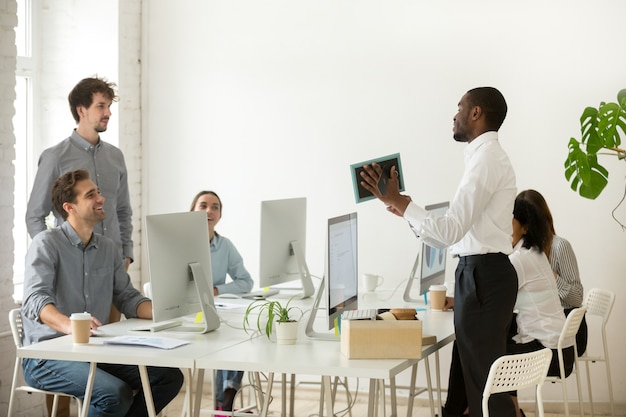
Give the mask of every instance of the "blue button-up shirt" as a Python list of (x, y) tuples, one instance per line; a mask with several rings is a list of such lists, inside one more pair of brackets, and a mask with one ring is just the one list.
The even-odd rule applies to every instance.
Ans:
[[(217, 288), (220, 294), (229, 293), (234, 293), (239, 294), (249, 292), (253, 286), (254, 282), (244, 265), (242, 257), (230, 240), (216, 233), (211, 243), (211, 259), (213, 286)], [(231, 277), (232, 282), (226, 283), (226, 278), (227, 274)]]
[(63, 174), (78, 169), (84, 169), (89, 172), (91, 180), (95, 183), (106, 200), (104, 206), (106, 218), (95, 227), (94, 231), (111, 239), (117, 244), (123, 256), (133, 259), (132, 222), (132, 210), (130, 202), (127, 173), (124, 157), (120, 149), (101, 140), (95, 145), (91, 145), (74, 130), (70, 137), (47, 149), (40, 156), (37, 173), (33, 185), (26, 212), (26, 223), (29, 235), (33, 237), (40, 232), (47, 229), (45, 219), (52, 210), (56, 219), (56, 226), (64, 222), (62, 216), (52, 209), (51, 192), (53, 183)]
[(45, 305), (52, 304), (62, 313), (68, 316), (75, 312), (89, 312), (104, 324), (107, 324), (112, 303), (128, 318), (136, 317), (136, 311), (139, 304), (149, 300), (134, 288), (127, 273), (118, 249), (113, 241), (94, 232), (89, 243), (85, 245), (70, 224), (66, 222), (60, 226), (37, 234), (33, 240), (26, 256), (22, 313), (25, 337), (23, 345), (29, 345), (36, 342), (57, 337), (63, 335), (40, 321), (40, 314)]

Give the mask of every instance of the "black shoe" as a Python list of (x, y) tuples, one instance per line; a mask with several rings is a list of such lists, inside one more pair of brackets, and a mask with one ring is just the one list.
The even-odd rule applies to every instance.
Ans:
[(222, 410), (227, 411), (232, 411), (233, 409), (233, 404), (235, 396), (237, 392), (238, 391), (232, 388), (228, 388), (224, 390), (222, 408)]
[(520, 412), (522, 417), (526, 417), (525, 414), (521, 408), (520, 407)]

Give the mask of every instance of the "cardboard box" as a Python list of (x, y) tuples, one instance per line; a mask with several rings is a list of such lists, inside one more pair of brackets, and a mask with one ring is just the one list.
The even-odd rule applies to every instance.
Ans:
[(341, 324), (341, 353), (350, 359), (416, 359), (421, 358), (422, 346), (434, 343), (436, 339), (432, 336), (422, 337), (422, 322), (418, 320), (344, 320)]

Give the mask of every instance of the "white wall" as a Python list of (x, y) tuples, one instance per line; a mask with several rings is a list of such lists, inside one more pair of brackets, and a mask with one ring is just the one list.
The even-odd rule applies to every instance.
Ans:
[[(452, 120), (459, 98), (472, 86), (495, 85), (506, 96), (510, 110), (501, 132), (501, 143), (511, 156), (518, 178), (518, 189), (535, 188), (545, 195), (556, 219), (557, 232), (571, 241), (578, 255), (584, 288), (603, 287), (616, 291), (620, 301), (624, 293), (623, 275), (626, 235), (610, 217), (624, 190), (624, 165), (610, 160), (611, 182), (602, 196), (595, 201), (586, 201), (570, 190), (562, 172), (570, 136), (579, 136), (578, 119), (585, 106), (615, 99), (617, 91), (625, 86), (626, 59), (618, 47), (626, 4), (621, 1), (532, 1), (514, 5), (496, 0), (423, 2), (389, 1), (185, 1), (172, 8), (170, 1), (158, 0), (144, 3), (145, 38), (143, 79), (144, 85), (144, 214), (187, 210), (192, 196), (201, 189), (212, 189), (221, 194), (225, 207), (218, 230), (236, 243), (254, 276), (258, 272), (259, 202), (265, 199), (304, 196), (308, 198), (307, 258), (312, 274), (322, 274), (324, 227), (327, 217), (358, 210), (360, 225), (360, 270), (385, 275), (387, 287), (401, 283), (408, 273), (418, 244), (403, 220), (386, 213), (379, 202), (354, 203), (349, 164), (395, 152), (401, 152), (408, 192), (420, 205), (451, 199), (462, 171), (463, 144), (455, 144), (451, 137)], [(619, 356), (626, 348), (619, 321), (626, 311), (618, 301), (610, 327), (611, 350), (615, 356), (613, 377), (616, 399), (626, 399), (626, 366)], [(600, 402), (608, 399), (602, 378), (593, 381)], [(560, 399), (560, 388), (547, 387), (548, 399)], [(625, 223), (626, 206), (617, 211)]]

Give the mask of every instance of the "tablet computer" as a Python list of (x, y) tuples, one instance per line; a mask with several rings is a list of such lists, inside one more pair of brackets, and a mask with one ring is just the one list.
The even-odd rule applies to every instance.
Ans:
[(399, 190), (401, 192), (405, 191), (400, 154), (398, 153), (389, 155), (353, 164), (350, 167), (352, 177), (356, 204), (376, 198), (374, 195), (360, 184), (362, 180), (360, 173), (363, 171), (363, 166), (376, 163), (382, 167), (382, 175), (378, 184), (378, 188), (383, 196), (387, 191), (387, 185), (392, 167), (395, 167), (397, 174), (398, 172)]

